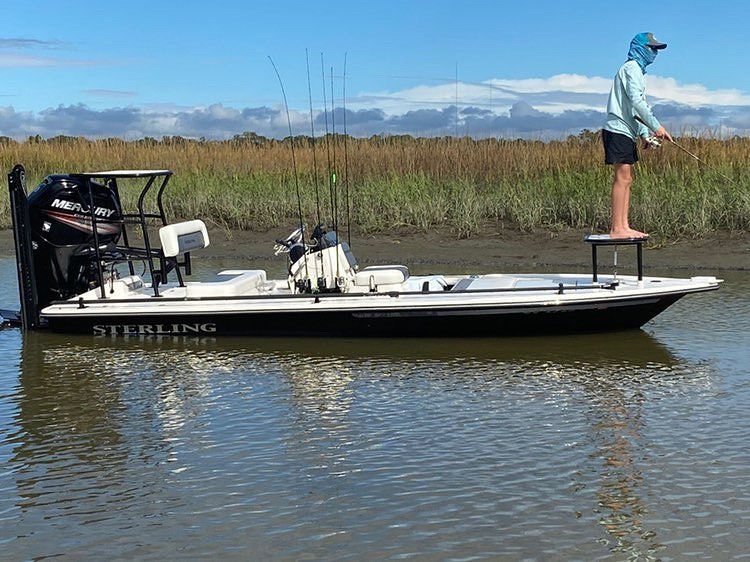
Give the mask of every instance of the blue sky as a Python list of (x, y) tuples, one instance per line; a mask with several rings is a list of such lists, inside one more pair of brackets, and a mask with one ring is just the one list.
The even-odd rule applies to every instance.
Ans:
[(33, 135), (140, 138), (173, 135), (225, 139), (249, 130), (268, 137), (287, 136), (288, 128), (281, 90), (269, 56), (281, 74), (295, 134), (310, 134), (311, 98), (317, 133), (322, 133), (326, 123), (323, 109), (336, 108), (335, 118), (328, 114), (328, 127), (357, 136), (381, 134), (454, 135), (554, 138), (600, 127), (612, 76), (624, 59), (632, 36), (648, 30), (670, 45), (649, 68), (646, 87), (656, 116), (674, 133), (750, 134), (750, 40), (745, 2), (655, 0), (650, 2), (554, 1), (411, 1), (349, 2), (245, 1), (109, 2), (28, 0), (0, 3), (4, 21), (0, 37), (0, 135), (23, 138)]

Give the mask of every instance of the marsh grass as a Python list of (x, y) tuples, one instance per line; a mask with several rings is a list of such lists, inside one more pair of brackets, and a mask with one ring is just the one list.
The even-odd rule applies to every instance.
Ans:
[[(587, 132), (558, 142), (461, 138), (417, 139), (409, 137), (344, 138), (332, 135), (314, 142), (300, 137), (292, 143), (245, 136), (228, 141), (195, 141), (179, 138), (126, 142), (118, 139), (90, 140), (79, 138), (31, 139), (20, 143), (5, 139), (0, 142), (0, 161), (7, 172), (18, 162), (26, 165), (29, 190), (49, 173), (134, 168), (172, 169), (175, 173), (168, 189), (167, 212), (171, 221), (199, 217), (218, 228), (262, 230), (299, 223), (299, 208), (306, 224), (335, 222), (331, 208), (338, 208), (336, 223), (362, 233), (375, 233), (400, 228), (418, 232), (438, 228), (466, 238), (488, 229), (607, 231), (609, 223), (610, 168), (603, 164), (599, 135)], [(747, 231), (750, 227), (750, 199), (748, 165), (750, 138), (724, 139), (684, 136), (677, 141), (710, 165), (710, 169), (671, 145), (641, 155), (631, 199), (631, 223), (661, 237), (699, 237), (714, 231)], [(0, 197), (0, 228), (10, 227), (8, 197)], [(135, 205), (136, 188), (123, 190), (124, 205)], [(734, 183), (726, 182), (717, 171), (733, 179)], [(328, 170), (336, 170), (335, 184)]]

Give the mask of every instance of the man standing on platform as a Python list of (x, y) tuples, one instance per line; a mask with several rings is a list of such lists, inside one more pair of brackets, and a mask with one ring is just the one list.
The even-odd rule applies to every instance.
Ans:
[(648, 148), (653, 144), (658, 147), (658, 141), (648, 140), (654, 138), (672, 140), (670, 135), (654, 116), (645, 99), (645, 81), (646, 67), (654, 61), (659, 50), (665, 49), (667, 45), (656, 40), (652, 33), (644, 32), (635, 36), (631, 42), (627, 61), (621, 66), (614, 79), (607, 106), (607, 119), (602, 132), (606, 164), (612, 164), (614, 168), (614, 176), (611, 195), (612, 199), (612, 210), (610, 234), (611, 238), (646, 238), (646, 233), (630, 228), (628, 219), (629, 211), (630, 190), (633, 180), (633, 166), (638, 159), (637, 142), (639, 138), (643, 139), (644, 148)]

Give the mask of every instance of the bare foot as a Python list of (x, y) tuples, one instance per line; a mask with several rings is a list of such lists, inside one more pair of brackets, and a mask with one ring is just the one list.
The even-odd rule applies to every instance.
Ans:
[(632, 237), (631, 230), (629, 229), (620, 229), (616, 230), (610, 230), (610, 239), (624, 239)]
[(648, 234), (637, 230), (631, 229), (629, 229), (630, 235), (628, 235), (632, 238), (648, 238)]
[(610, 231), (610, 238), (615, 239), (647, 238), (648, 238), (648, 234), (629, 228), (614, 230)]

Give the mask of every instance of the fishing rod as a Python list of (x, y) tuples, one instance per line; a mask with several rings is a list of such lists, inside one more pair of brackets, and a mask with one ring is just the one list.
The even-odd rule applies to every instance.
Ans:
[[(329, 194), (332, 214), (334, 211), (334, 197), (335, 171), (333, 171), (331, 159), (331, 142), (328, 124), (328, 113), (326, 92), (325, 79), (325, 70), (323, 54), (321, 52), (321, 66), (323, 102), (325, 129), (326, 149), (328, 170), (329, 182)], [(336, 229), (336, 225), (335, 216), (333, 218), (333, 228)]]
[[(718, 175), (732, 184), (738, 186), (736, 182), (714, 167), (709, 164), (693, 153), (675, 141), (670, 136), (668, 139), (670, 143)], [(657, 148), (661, 145), (661, 139), (657, 137), (650, 137), (646, 140), (652, 147)], [(635, 119), (648, 128), (655, 135), (656, 131), (636, 114)]]
[[(276, 74), (281, 90), (285, 108), (288, 125), (291, 150), (292, 165), (297, 199), (300, 235), (303, 246), (305, 242), (304, 228), (300, 189), (296, 161), (294, 136), (293, 133), (287, 98), (282, 80), (279, 72), (272, 58), (269, 55), (268, 58)], [(304, 262), (307, 280), (309, 278), (309, 273), (307, 269), (307, 258)]]
[[(334, 115), (335, 109), (333, 67), (330, 72), (331, 90), (331, 111), (332, 133), (329, 133), (328, 118), (328, 112), (326, 92), (326, 79), (324, 57), (321, 52), (321, 68), (323, 99), (324, 116), (326, 136), (325, 134), (329, 182), (329, 193), (332, 217), (332, 227), (334, 235), (334, 242), (337, 246), (339, 242), (338, 227), (337, 188), (335, 138), (335, 119)], [(339, 252), (336, 252), (336, 260), (335, 285), (338, 286), (340, 275), (340, 257)]]
[[(335, 116), (334, 70), (332, 66), (330, 72), (331, 106), (332, 137), (332, 159), (333, 163), (332, 176), (332, 187), (333, 185), (332, 198), (333, 214), (335, 238), (335, 243), (339, 245), (339, 234), (338, 230), (339, 220), (339, 198), (337, 182), (337, 163), (336, 150), (338, 142), (338, 138), (336, 133)], [(336, 284), (340, 276), (340, 253), (336, 252)]]
[(333, 224), (337, 239), (338, 238), (339, 204), (337, 180), (337, 148), (338, 140), (336, 132), (335, 107), (334, 78), (334, 74), (333, 67), (331, 67), (329, 76), (330, 80), (331, 102), (331, 117), (332, 139), (331, 145), (332, 147), (332, 182), (333, 186), (332, 195), (332, 207), (334, 226)]
[(313, 166), (313, 174), (316, 200), (317, 220), (317, 224), (321, 224), (320, 189), (318, 179), (318, 175), (316, 141), (314, 122), (313, 106), (312, 97), (310, 72), (309, 57), (307, 49), (305, 50), (306, 58), (308, 89), (310, 112), (310, 119), (312, 146)]
[(347, 138), (348, 138), (346, 122), (346, 78), (347, 56), (345, 52), (344, 59), (342, 86), (342, 99), (343, 121), (343, 130), (344, 168), (345, 191), (346, 203), (347, 237), (347, 241), (351, 247), (351, 207), (349, 181), (348, 168), (348, 161)]

